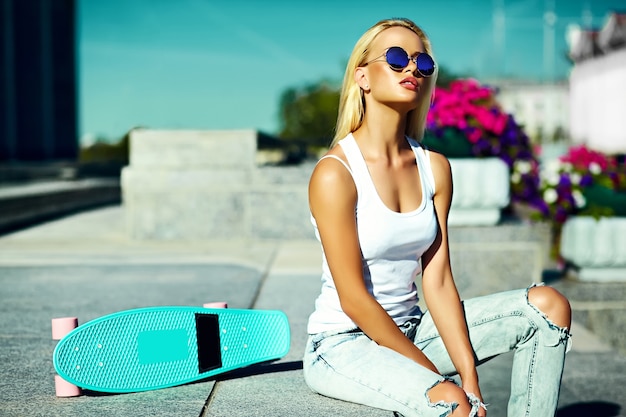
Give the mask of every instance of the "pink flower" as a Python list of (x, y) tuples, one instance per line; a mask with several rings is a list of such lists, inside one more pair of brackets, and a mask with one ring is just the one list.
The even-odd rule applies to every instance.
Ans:
[(478, 129), (474, 128), (469, 132), (467, 136), (469, 141), (474, 144), (478, 142), (481, 138), (482, 136), (481, 131)]
[(475, 115), (479, 123), (482, 125), (484, 129), (489, 131), (493, 131), (493, 127), (495, 123), (494, 116), (487, 110), (480, 107), (476, 109)]
[(592, 164), (597, 164), (601, 169), (603, 171), (610, 167), (615, 166), (615, 160), (601, 153), (589, 149), (583, 145), (571, 147), (567, 154), (559, 158), (563, 162), (571, 163), (577, 169), (589, 170)]
[(497, 135), (501, 135), (506, 127), (506, 126), (508, 122), (508, 117), (502, 114), (496, 118), (493, 128), (493, 132)]

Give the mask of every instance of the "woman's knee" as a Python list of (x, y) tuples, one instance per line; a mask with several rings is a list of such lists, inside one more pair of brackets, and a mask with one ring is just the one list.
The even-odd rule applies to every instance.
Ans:
[(434, 404), (441, 402), (450, 406), (452, 410), (452, 416), (467, 416), (472, 409), (466, 394), (462, 388), (450, 381), (444, 381), (431, 388), (428, 392), (429, 401)]
[(570, 328), (571, 322), (571, 308), (568, 299), (556, 289), (546, 286), (537, 286), (531, 288), (528, 293), (528, 301), (539, 310), (543, 313), (553, 322), (558, 326)]

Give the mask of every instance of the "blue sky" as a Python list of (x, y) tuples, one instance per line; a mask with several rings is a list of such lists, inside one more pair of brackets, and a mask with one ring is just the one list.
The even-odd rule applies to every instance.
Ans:
[[(437, 61), (454, 72), (469, 74), (481, 80), (505, 76), (541, 80), (545, 78), (543, 16), (547, 2), (552, 1), (556, 15), (553, 77), (566, 78), (570, 67), (563, 57), (566, 50), (565, 32), (569, 23), (583, 24), (585, 15), (596, 26), (601, 26), (610, 9), (626, 10), (626, 0), (450, 0), (446, 1), (328, 0), (301, 1), (290, 0), (78, 0), (78, 40), (80, 120), (79, 130), (84, 142), (90, 142), (95, 136), (116, 140), (135, 125), (163, 129), (257, 129), (276, 134), (280, 128), (278, 109), (280, 95), (286, 88), (301, 86), (324, 79), (340, 80), (349, 54), (361, 34), (380, 19), (399, 16), (410, 18), (423, 28), (432, 40)], [(493, 10), (497, 3), (503, 5), (505, 23), (504, 37), (494, 37)]]

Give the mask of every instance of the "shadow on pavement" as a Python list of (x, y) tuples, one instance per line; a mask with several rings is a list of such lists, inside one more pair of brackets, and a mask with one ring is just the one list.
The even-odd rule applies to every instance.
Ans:
[[(252, 376), (277, 373), (297, 370), (301, 370), (303, 367), (302, 361), (293, 361), (289, 362), (274, 363), (270, 362), (252, 365), (247, 367), (231, 371), (223, 374), (217, 375), (204, 379), (181, 385), (191, 385), (204, 383), (212, 380), (217, 382), (238, 379)], [(102, 392), (83, 389), (81, 395), (89, 397), (98, 397), (119, 396), (133, 393), (116, 393)], [(175, 388), (175, 386), (170, 388)]]
[(609, 402), (595, 401), (597, 402), (587, 402), (575, 403), (564, 407), (558, 410), (555, 417), (587, 417), (591, 416), (598, 417), (614, 417), (620, 415), (621, 407), (617, 404)]
[(292, 361), (290, 362), (269, 363), (254, 365), (229, 372), (219, 376), (218, 381), (223, 381), (247, 377), (258, 375), (291, 371), (300, 370), (304, 367), (302, 361)]

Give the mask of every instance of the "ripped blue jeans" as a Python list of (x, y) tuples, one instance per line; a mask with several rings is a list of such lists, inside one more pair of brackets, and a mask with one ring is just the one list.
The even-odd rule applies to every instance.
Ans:
[[(508, 406), (508, 417), (553, 417), (556, 410), (565, 355), (570, 345), (570, 333), (551, 322), (535, 307), (528, 302), (528, 289), (521, 289), (470, 299), (463, 302), (471, 343), (478, 361), (484, 361), (497, 355), (515, 350), (511, 378), (511, 395)], [(358, 329), (346, 329), (342, 331), (325, 332), (309, 336), (303, 362), (306, 383), (313, 391), (326, 396), (397, 412), (406, 417), (440, 417), (449, 415), (457, 405), (443, 402), (431, 403), (427, 390), (446, 379), (390, 349), (378, 345)], [(408, 321), (399, 327), (424, 353), (444, 376), (455, 375), (455, 369), (429, 313), (425, 312), (422, 318)], [(470, 417), (475, 415), (477, 407), (473, 407)]]

